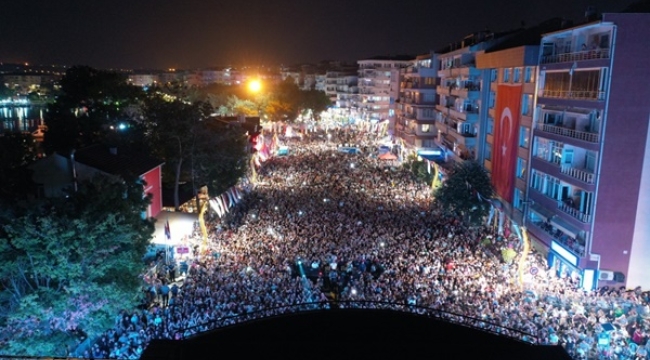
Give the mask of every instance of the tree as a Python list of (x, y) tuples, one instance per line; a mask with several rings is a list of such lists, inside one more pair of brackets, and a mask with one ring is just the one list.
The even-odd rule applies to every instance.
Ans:
[(173, 184), (175, 207), (180, 208), (179, 187), (182, 182), (192, 182), (196, 195), (198, 186), (207, 186), (210, 193), (219, 194), (232, 186), (246, 173), (247, 167), (246, 137), (242, 128), (236, 127), (228, 127), (211, 118), (212, 108), (208, 102), (202, 102), (190, 104), (179, 100), (168, 101), (160, 97), (154, 97), (146, 101), (145, 112), (146, 140), (159, 158), (164, 159), (169, 166), (163, 168), (164, 181)]
[(202, 117), (199, 107), (193, 104), (189, 104), (179, 99), (167, 100), (160, 96), (154, 95), (143, 102), (144, 124), (146, 131), (145, 140), (154, 154), (165, 161), (167, 166), (163, 167), (163, 182), (174, 184), (174, 201), (176, 209), (180, 208), (179, 189), (181, 182), (191, 180), (186, 171), (184, 176), (184, 165), (190, 156), (194, 142), (195, 127)]
[(490, 205), (487, 200), (493, 197), (494, 191), (487, 172), (478, 162), (467, 160), (460, 163), (456, 163), (449, 177), (435, 193), (436, 201), (446, 210), (455, 212), (466, 217), (469, 222), (478, 222), (489, 213)]
[(0, 136), (0, 198), (9, 199), (14, 199), (25, 196), (30, 189), (31, 181), (31, 174), (25, 166), (36, 160), (36, 143), (31, 134), (8, 132)]
[(425, 161), (418, 161), (417, 156), (412, 156), (406, 161), (404, 165), (413, 175), (418, 180), (427, 184), (431, 184), (433, 180), (433, 171), (429, 172), (429, 168)]
[(234, 185), (246, 174), (248, 168), (247, 137), (242, 128), (235, 126), (226, 127), (213, 120), (203, 122), (197, 128), (196, 138), (191, 157), (193, 179), (196, 184), (206, 185), (210, 194), (220, 194)]
[(333, 104), (330, 99), (324, 92), (317, 90), (309, 90), (307, 91), (301, 91), (301, 108), (304, 110), (309, 110), (314, 118), (314, 120), (320, 120), (320, 114)]
[(115, 315), (121, 310), (136, 307), (141, 283), (140, 275), (144, 269), (143, 257), (154, 230), (153, 221), (142, 217), (150, 200), (142, 197), (143, 183), (134, 179), (117, 180), (107, 176), (100, 176), (90, 181), (80, 183), (78, 192), (69, 194), (68, 198), (48, 200), (22, 208), (2, 208), (0, 234), (0, 278), (2, 282), (0, 293), (0, 309), (2, 313), (0, 333), (6, 343), (3, 352), (14, 355), (51, 356), (66, 356), (64, 344), (79, 342), (78, 333), (93, 338), (113, 325)]
[(44, 144), (45, 150), (48, 154), (56, 151), (63, 154), (68, 154), (72, 149), (86, 146), (104, 141), (107, 135), (113, 131), (121, 123), (128, 120), (125, 114), (125, 110), (130, 104), (137, 103), (143, 96), (142, 90), (127, 83), (125, 75), (118, 73), (98, 70), (83, 66), (76, 66), (69, 69), (61, 81), (61, 93), (55, 102), (48, 107), (45, 120), (48, 129), (45, 133)]

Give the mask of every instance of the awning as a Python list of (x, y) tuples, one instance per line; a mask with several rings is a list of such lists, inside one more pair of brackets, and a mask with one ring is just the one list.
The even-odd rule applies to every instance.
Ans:
[(574, 226), (570, 224), (565, 220), (556, 216), (550, 219), (553, 226), (557, 228), (566, 234), (570, 236), (575, 238), (580, 231), (579, 229)]
[(556, 214), (551, 210), (547, 209), (537, 203), (533, 203), (530, 207), (530, 210), (534, 212), (539, 216), (544, 219), (547, 220), (553, 217)]

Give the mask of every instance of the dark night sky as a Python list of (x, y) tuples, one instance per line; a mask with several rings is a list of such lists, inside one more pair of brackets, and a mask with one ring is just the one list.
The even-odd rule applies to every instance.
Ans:
[(522, 21), (531, 26), (554, 16), (577, 20), (581, 19), (587, 6), (592, 5), (600, 12), (620, 11), (634, 0), (415, 0), (199, 0), (1, 0), (0, 5), (0, 62), (28, 62), (33, 64), (86, 65), (98, 68), (189, 68), (219, 65), (241, 65), (313, 62), (329, 59), (352, 61), (376, 55), (421, 54), (458, 40), (472, 32), (485, 29), (500, 31), (519, 27)]

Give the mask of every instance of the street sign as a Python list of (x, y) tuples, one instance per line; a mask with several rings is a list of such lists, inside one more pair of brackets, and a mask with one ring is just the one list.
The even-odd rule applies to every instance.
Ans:
[(539, 271), (540, 270), (536, 267), (531, 267), (530, 270), (530, 274), (533, 275), (537, 275)]

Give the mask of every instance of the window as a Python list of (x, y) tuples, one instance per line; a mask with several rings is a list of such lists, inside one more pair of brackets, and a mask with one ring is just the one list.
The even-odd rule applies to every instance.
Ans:
[(528, 148), (529, 146), (530, 132), (530, 128), (523, 126), (520, 127), (519, 138), (519, 146), (523, 148)]
[(485, 160), (490, 160), (491, 162), (492, 154), (492, 145), (488, 143), (487, 143), (485, 147)]
[(431, 77), (425, 77), (424, 80), (424, 84), (427, 85), (434, 85), (435, 83), (435, 78)]
[(517, 161), (517, 165), (516, 174), (517, 178), (522, 179), (524, 179), (526, 171), (527, 165), (527, 161), (524, 159), (518, 156)]
[(423, 101), (429, 103), (431, 103), (435, 101), (435, 94), (425, 93), (423, 97)]
[(522, 190), (517, 188), (514, 189), (513, 203), (513, 207), (521, 211), (523, 211), (524, 199), (524, 195)]
[(524, 73), (523, 77), (524, 76), (523, 82), (526, 83), (533, 83), (535, 79), (535, 75), (536, 67), (532, 66), (527, 67), (523, 68)]
[(489, 95), (489, 108), (492, 109), (495, 107), (495, 101), (496, 95), (495, 93), (491, 91)]
[(430, 124), (422, 124), (421, 127), (421, 131), (424, 133), (428, 133), (430, 130)]
[(513, 78), (513, 82), (515, 83), (519, 83), (521, 79), (521, 68), (514, 68)]
[(493, 134), (494, 128), (494, 120), (492, 117), (488, 117), (487, 124), (486, 133), (489, 134)]
[(522, 97), (521, 111), (522, 115), (531, 116), (532, 112), (533, 102), (533, 95), (531, 94), (523, 94)]
[(504, 69), (503, 70), (503, 80), (502, 82), (506, 83), (510, 82), (510, 68), (506, 68)]
[(432, 108), (424, 108), (422, 111), (423, 117), (430, 118), (434, 117), (434, 109)]
[(489, 81), (494, 82), (498, 79), (497, 78), (498, 70), (496, 69), (491, 69), (491, 80)]

